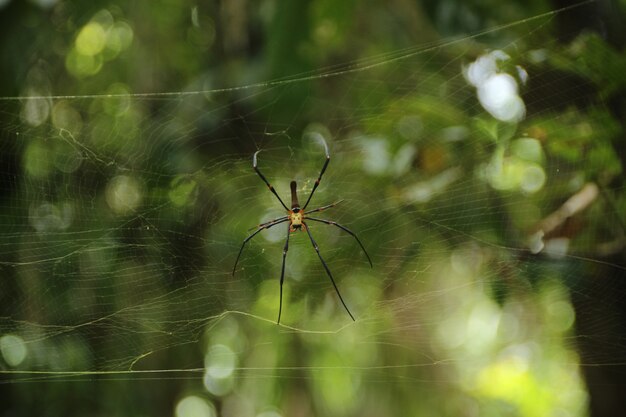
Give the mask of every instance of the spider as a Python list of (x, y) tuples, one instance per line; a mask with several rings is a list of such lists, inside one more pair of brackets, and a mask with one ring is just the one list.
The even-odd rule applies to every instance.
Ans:
[(301, 209), (297, 195), (297, 186), (296, 181), (291, 181), (290, 185), (291, 193), (291, 210), (287, 207), (274, 188), (267, 180), (257, 167), (257, 156), (261, 150), (254, 153), (253, 158), (253, 168), (269, 189), (278, 199), (281, 204), (287, 212), (287, 215), (269, 221), (258, 225), (255, 231), (245, 238), (242, 244), (232, 271), (232, 275), (234, 276), (237, 265), (246, 243), (263, 230), (268, 229), (278, 224), (288, 222), (287, 235), (283, 251), (280, 281), (280, 300), (277, 324), (280, 324), (282, 308), (283, 285), (285, 270), (285, 262), (288, 249), (290, 234), (297, 231), (306, 231), (311, 242), (341, 302), (351, 319), (355, 321), (354, 317), (348, 308), (341, 295), (329, 268), (320, 253), (318, 245), (314, 239), (307, 223), (308, 220), (338, 227), (352, 236), (353, 236), (363, 251), (371, 267), (372, 267), (372, 262), (366, 250), (356, 234), (337, 222), (313, 217), (309, 216), (310, 214), (323, 211), (339, 204), (342, 200), (336, 202), (331, 204), (307, 211), (306, 210), (316, 189), (319, 185), (322, 177), (330, 161), (330, 156), (328, 147), (325, 141), (320, 138), (324, 147), (326, 159), (318, 177), (304, 206)]

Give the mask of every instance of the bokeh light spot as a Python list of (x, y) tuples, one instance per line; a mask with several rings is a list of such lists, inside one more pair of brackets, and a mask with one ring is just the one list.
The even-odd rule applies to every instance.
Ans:
[(237, 356), (230, 347), (223, 344), (215, 344), (210, 346), (205, 356), (205, 372), (203, 380), (204, 385), (208, 392), (216, 396), (224, 396), (233, 390), (234, 384), (233, 373), (237, 363)]
[(575, 314), (574, 310), (572, 306), (569, 302), (563, 301), (558, 301), (551, 303), (547, 307), (549, 316), (550, 316), (552, 325), (559, 331), (566, 331), (570, 329), (574, 323), (575, 319)]
[(1, 337), (0, 340), (0, 351), (6, 363), (11, 367), (15, 367), (21, 364), (27, 356), (27, 349), (24, 340), (18, 336), (9, 334)]
[(178, 402), (175, 412), (176, 417), (216, 417), (217, 415), (215, 408), (210, 402), (198, 396), (191, 395), (184, 398)]
[(130, 92), (127, 85), (120, 83), (113, 83), (107, 90), (107, 94), (112, 95), (103, 102), (103, 106), (106, 113), (115, 116), (120, 116), (126, 114), (131, 108)]
[[(502, 72), (499, 66), (499, 61), (506, 61), (510, 59), (509, 55), (502, 51), (496, 50), (482, 56), (477, 59), (462, 71), (466, 79), (470, 84), (476, 87), (478, 98), (483, 108), (489, 112), (494, 118), (506, 122), (517, 122), (523, 119), (526, 111), (524, 102), (518, 94), (518, 87), (517, 82), (514, 77), (506, 73)], [(518, 67), (517, 73), (524, 71), (522, 67)], [(526, 83), (527, 75), (521, 79)]]
[[(39, 126), (45, 121), (46, 121), (50, 113), (50, 102), (46, 99), (30, 99), (25, 102), (22, 108), (21, 117), (23, 121), (32, 126)], [(28, 91), (26, 95), (33, 96), (39, 96), (41, 93), (34, 91)]]
[(168, 196), (170, 200), (175, 206), (180, 207), (193, 203), (197, 196), (198, 190), (196, 181), (185, 176), (180, 176), (173, 179), (170, 185)]
[(390, 163), (390, 156), (388, 148), (388, 141), (382, 138), (368, 138), (363, 141), (363, 148), (365, 153), (365, 157), (363, 161), (363, 169), (370, 174), (382, 174), (386, 172)]
[(511, 152), (518, 157), (527, 161), (538, 163), (542, 162), (544, 158), (543, 150), (541, 144), (537, 139), (531, 138), (523, 138), (515, 140), (511, 143)]
[(23, 166), (26, 173), (31, 176), (37, 178), (44, 178), (52, 171), (52, 162), (49, 158), (49, 150), (42, 141), (34, 141), (28, 145), (24, 153), (23, 160)]
[(98, 23), (92, 21), (83, 27), (77, 36), (75, 44), (77, 52), (82, 55), (93, 56), (101, 52), (104, 48), (106, 44), (106, 33), (103, 27)]
[(501, 312), (497, 305), (492, 300), (484, 300), (481, 302), (477, 302), (475, 306), (471, 311), (467, 319), (466, 332), (467, 336), (466, 345), (468, 351), (479, 352), (491, 346), (496, 338), (500, 320)]
[(29, 209), (29, 220), (34, 229), (40, 233), (44, 233), (52, 231), (65, 230), (70, 226), (74, 217), (74, 208), (70, 203), (54, 204), (47, 202), (42, 203), (44, 204), (34, 205)]
[(208, 392), (216, 396), (223, 396), (227, 394), (232, 391), (234, 384), (232, 377), (217, 378), (212, 376), (209, 372), (206, 372), (204, 376), (203, 381), (204, 385)]
[(107, 186), (106, 191), (106, 201), (111, 209), (118, 214), (125, 214), (134, 210), (138, 207), (142, 199), (142, 188), (140, 182), (132, 176), (120, 175), (112, 179)]
[(79, 53), (76, 49), (72, 49), (66, 56), (66, 68), (70, 73), (78, 78), (94, 75), (98, 73), (102, 67), (103, 61), (102, 57), (99, 55), (86, 55)]
[(523, 101), (517, 94), (517, 84), (514, 78), (508, 74), (497, 74), (492, 76), (479, 86), (478, 91), (478, 96), (479, 100), (483, 106), (491, 115), (500, 120), (508, 122), (516, 122), (522, 120), (525, 115), (525, 107)]
[(526, 165), (523, 171), (520, 185), (522, 190), (529, 193), (533, 193), (538, 191), (542, 188), (546, 181), (546, 176), (545, 172), (542, 167), (535, 164)]
[(53, 125), (57, 128), (67, 130), (73, 134), (77, 134), (81, 131), (83, 124), (82, 118), (79, 112), (66, 101), (63, 100), (56, 103), (53, 107), (51, 116)]
[(109, 52), (107, 55), (110, 59), (129, 47), (132, 43), (134, 36), (133, 28), (125, 22), (117, 22), (107, 31), (106, 42), (106, 47)]
[(217, 344), (210, 347), (205, 357), (205, 366), (208, 374), (215, 378), (224, 378), (230, 376), (234, 370), (237, 362), (237, 358), (234, 352), (227, 346), (221, 344)]

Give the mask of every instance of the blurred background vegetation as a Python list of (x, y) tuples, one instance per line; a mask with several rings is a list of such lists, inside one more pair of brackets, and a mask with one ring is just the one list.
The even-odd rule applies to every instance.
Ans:
[[(60, 415), (291, 416), (616, 416), (626, 407), (626, 253), (624, 242), (626, 195), (624, 187), (626, 98), (625, 1), (412, 1), (368, 2), (323, 0), (79, 2), (56, 0), (0, 0), (0, 243), (0, 416)], [(241, 243), (257, 224), (285, 214), (252, 169), (251, 155), (259, 149), (259, 167), (287, 202), (290, 181), (296, 179), (301, 201), (308, 195), (325, 159), (319, 137), (330, 144), (331, 162), (310, 207), (344, 201), (319, 216), (339, 222), (357, 233), (374, 260), (372, 270), (354, 239), (332, 226), (310, 225), (356, 323), (348, 317), (305, 234), (293, 233), (288, 254), (281, 325), (276, 325), (285, 225), (262, 232), (248, 244), (234, 276), (230, 274)]]

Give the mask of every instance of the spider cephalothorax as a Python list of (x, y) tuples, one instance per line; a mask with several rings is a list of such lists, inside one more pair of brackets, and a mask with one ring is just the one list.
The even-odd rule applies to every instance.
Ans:
[(243, 242), (236, 260), (232, 273), (234, 275), (238, 261), (247, 242), (260, 232), (277, 224), (289, 222), (283, 254), (280, 282), (280, 301), (278, 319), (277, 323), (280, 323), (282, 308), (282, 291), (285, 269), (285, 261), (288, 249), (290, 233), (297, 231), (306, 231), (311, 242), (342, 304), (353, 321), (355, 319), (346, 305), (340, 293), (332, 275), (327, 265), (319, 252), (319, 248), (312, 236), (308, 226), (305, 220), (309, 220), (317, 222), (336, 226), (353, 236), (364, 252), (371, 267), (372, 262), (364, 247), (356, 235), (351, 231), (345, 227), (333, 221), (315, 218), (308, 216), (309, 214), (322, 211), (332, 207), (339, 203), (339, 201), (329, 205), (306, 211), (306, 209), (315, 191), (319, 185), (322, 177), (330, 161), (330, 155), (326, 142), (322, 139), (322, 143), (324, 147), (325, 151), (326, 160), (306, 202), (304, 207), (300, 208), (297, 196), (297, 185), (295, 181), (291, 181), (290, 186), (292, 200), (291, 209), (286, 206), (271, 184), (266, 179), (257, 167), (257, 156), (260, 151), (257, 151), (253, 156), (253, 168), (269, 189), (278, 199), (281, 204), (287, 212), (287, 215), (258, 225), (257, 230), (248, 236)]
[(303, 212), (299, 209), (297, 209), (293, 210), (293, 209), (289, 211), (290, 231), (293, 232), (297, 230), (300, 230), (306, 227), (304, 223), (303, 224), (304, 218)]

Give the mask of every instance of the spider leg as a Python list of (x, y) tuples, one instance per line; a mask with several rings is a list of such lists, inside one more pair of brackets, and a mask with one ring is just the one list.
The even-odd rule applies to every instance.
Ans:
[(245, 239), (244, 240), (241, 247), (239, 252), (235, 263), (233, 268), (232, 275), (234, 276), (236, 268), (237, 265), (241, 255), (246, 243), (256, 235), (263, 230), (268, 229), (277, 224), (279, 224), (289, 220), (288, 218), (283, 218), (285, 219), (280, 219), (271, 223), (267, 223), (259, 227), (259, 229), (254, 232)]
[(268, 187), (271, 192), (277, 197), (281, 204), (285, 209), (285, 210), (289, 211), (289, 209), (284, 203), (273, 187), (267, 180), (257, 167), (257, 154), (262, 151), (258, 150), (260, 151), (255, 152), (253, 156), (253, 168), (255, 171)]
[(350, 317), (355, 321), (354, 317), (351, 313), (344, 301), (340, 293), (332, 275), (327, 265), (323, 259), (319, 251), (319, 248), (317, 244), (311, 234), (308, 226), (303, 222), (305, 230), (306, 230), (308, 235), (315, 250), (332, 283), (337, 294), (340, 300)]
[(370, 264), (370, 267), (373, 267), (372, 262), (366, 250), (361, 242), (355, 233), (354, 233), (347, 228), (336, 222), (327, 220), (309, 217), (306, 219), (311, 220), (327, 224), (336, 226), (341, 229), (353, 236), (356, 240), (364, 252)]
[(291, 230), (291, 225), (287, 229), (287, 236), (284, 247), (283, 252), (282, 264), (280, 282), (280, 297), (279, 310), (277, 324), (280, 324), (280, 321), (282, 310), (283, 286), (285, 269), (285, 263), (286, 257), (288, 250), (289, 239)]
[(331, 208), (340, 203), (344, 201), (345, 200), (338, 200), (338, 201), (328, 205), (314, 209), (310, 210), (305, 212), (305, 215), (312, 213), (323, 211), (327, 209)]
[(302, 210), (305, 210), (309, 203), (317, 187), (318, 187), (321, 180), (322, 176), (327, 168), (328, 165), (330, 160), (330, 156), (328, 147), (325, 140), (320, 136), (320, 139), (324, 147), (325, 151), (326, 160), (317, 179), (307, 200)]
[(288, 216), (284, 216), (277, 218), (263, 223), (256, 225), (258, 226), (253, 226), (252, 228), (248, 229), (248, 231), (265, 226), (271, 223), (278, 222), (276, 221), (288, 219)]

